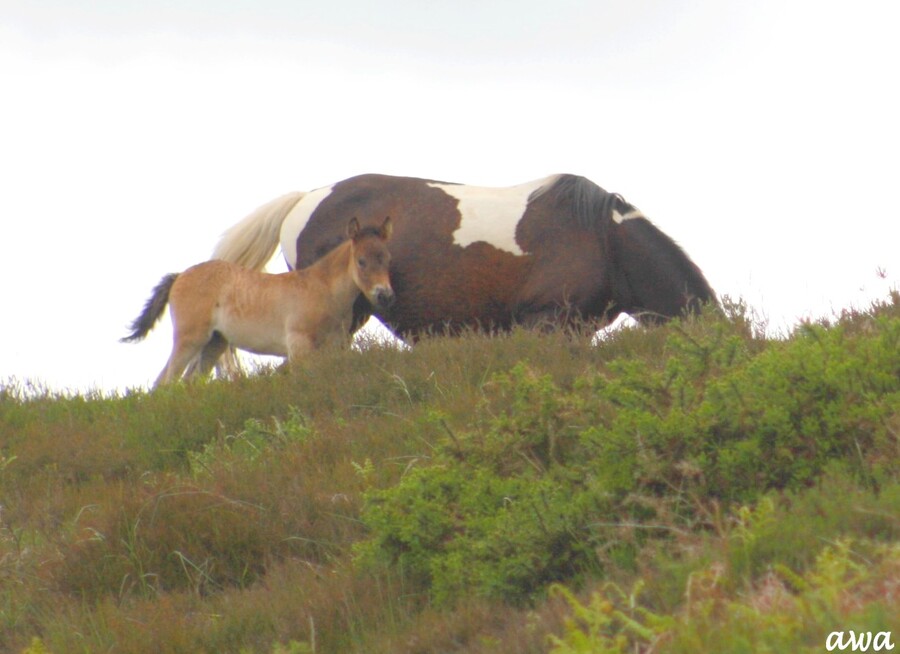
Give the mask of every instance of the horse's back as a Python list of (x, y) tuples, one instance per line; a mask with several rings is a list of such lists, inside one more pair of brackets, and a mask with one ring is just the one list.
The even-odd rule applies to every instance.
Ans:
[(290, 279), (287, 274), (272, 274), (247, 268), (223, 260), (210, 260), (190, 267), (179, 275), (172, 288), (169, 298), (174, 310), (189, 308), (196, 311), (226, 310), (250, 316), (273, 310), (285, 301)]
[(355, 216), (362, 225), (377, 225), (390, 215), (394, 227), (390, 247), (392, 259), (391, 281), (399, 301), (381, 317), (405, 332), (420, 331), (450, 323), (510, 325), (516, 285), (532, 264), (516, 241), (516, 230), (532, 193), (546, 183), (546, 179), (511, 187), (496, 188), (461, 185), (419, 178), (367, 174), (341, 181), (332, 186), (310, 192), (292, 211), (282, 230), (282, 246), (290, 267), (307, 267), (343, 241), (346, 221)]
[(170, 302), (174, 305), (185, 303), (201, 303), (211, 301), (215, 302), (221, 289), (227, 284), (231, 282), (242, 268), (236, 264), (221, 260), (214, 259), (191, 266), (178, 275), (170, 293)]
[[(632, 206), (585, 178), (573, 175), (557, 175), (514, 186), (496, 188), (462, 185), (417, 178), (370, 174), (354, 177), (307, 194), (294, 208), (282, 227), (282, 247), (290, 267), (307, 267), (343, 241), (346, 222), (355, 216), (362, 225), (377, 225), (389, 215), (393, 222), (391, 279), (397, 302), (377, 315), (402, 334), (468, 326), (507, 328), (517, 321), (529, 323), (547, 318), (559, 323), (561, 316), (589, 318), (612, 317), (625, 306), (621, 298), (652, 297), (629, 286), (633, 283), (650, 288), (673, 267), (668, 262), (685, 256), (672, 242), (662, 244), (657, 269), (647, 276), (640, 267), (646, 249), (621, 248), (634, 222), (647, 220)], [(685, 306), (682, 292), (660, 305), (667, 316), (677, 314), (668, 307)], [(667, 286), (681, 288), (681, 276), (678, 272)], [(372, 309), (357, 302), (358, 317)], [(635, 261), (620, 261), (624, 252)]]

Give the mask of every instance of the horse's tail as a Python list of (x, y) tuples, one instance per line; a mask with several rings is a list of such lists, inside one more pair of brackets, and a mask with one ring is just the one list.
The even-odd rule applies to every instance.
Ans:
[(279, 242), (281, 225), (290, 211), (304, 196), (305, 192), (292, 192), (264, 204), (225, 232), (213, 251), (212, 258), (228, 261), (250, 269), (261, 270), (271, 258)]
[(141, 340), (149, 333), (161, 316), (168, 302), (170, 291), (179, 273), (170, 273), (162, 278), (152, 292), (151, 296), (147, 301), (142, 312), (132, 323), (130, 327), (132, 333), (122, 338), (120, 342), (133, 342)]

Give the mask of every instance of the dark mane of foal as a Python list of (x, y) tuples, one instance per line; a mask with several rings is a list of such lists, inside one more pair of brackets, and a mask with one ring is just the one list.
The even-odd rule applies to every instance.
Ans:
[(355, 240), (359, 240), (363, 238), (373, 236), (378, 238), (383, 239), (382, 226), (377, 226), (368, 225), (364, 226), (361, 226), (359, 230), (356, 235)]

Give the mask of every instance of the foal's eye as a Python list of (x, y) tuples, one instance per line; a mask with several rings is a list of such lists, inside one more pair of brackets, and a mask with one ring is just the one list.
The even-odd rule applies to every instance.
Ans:
[(360, 258), (359, 260), (358, 258), (358, 264), (359, 268), (364, 268), (366, 267), (366, 263), (365, 259)]

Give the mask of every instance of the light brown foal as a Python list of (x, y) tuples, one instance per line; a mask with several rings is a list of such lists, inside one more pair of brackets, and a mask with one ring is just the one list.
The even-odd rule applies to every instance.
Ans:
[(270, 274), (245, 268), (220, 260), (212, 260), (164, 277), (155, 288), (142, 313), (131, 325), (132, 333), (121, 340), (131, 342), (143, 339), (159, 319), (168, 302), (174, 329), (174, 341), (171, 356), (153, 386), (180, 380), (188, 364), (200, 355), (199, 374), (206, 377), (229, 345), (255, 353), (282, 356), (293, 362), (327, 342), (349, 340), (355, 300), (361, 292), (376, 306), (387, 307), (394, 299), (388, 272), (390, 257), (386, 244), (391, 232), (391, 222), (388, 216), (380, 227), (361, 227), (354, 217), (347, 226), (347, 240), (307, 268), (280, 274)]

